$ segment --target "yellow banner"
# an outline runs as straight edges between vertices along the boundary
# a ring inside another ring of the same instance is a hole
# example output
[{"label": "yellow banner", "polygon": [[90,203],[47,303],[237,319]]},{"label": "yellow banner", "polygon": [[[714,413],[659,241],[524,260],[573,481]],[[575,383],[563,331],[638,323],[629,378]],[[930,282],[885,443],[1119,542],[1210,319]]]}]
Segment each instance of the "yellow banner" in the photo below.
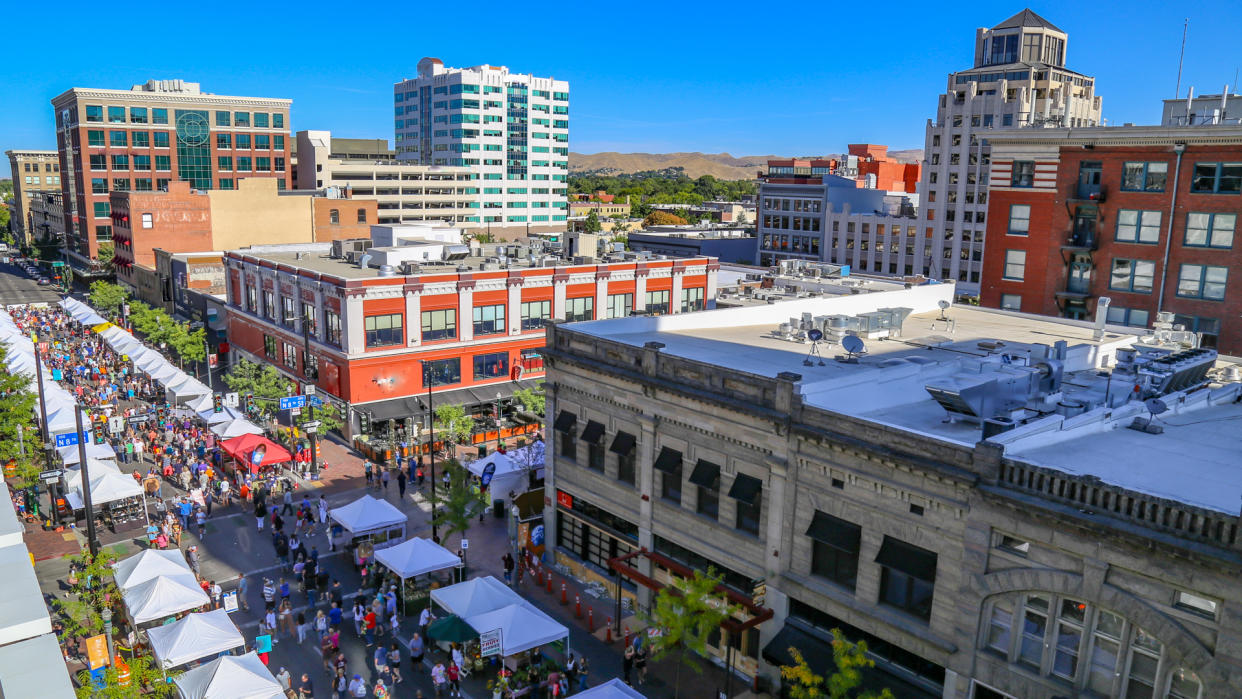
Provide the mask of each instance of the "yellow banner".
[{"label": "yellow banner", "polygon": [[113,326],[113,324],[109,322],[106,322],[93,326],[92,329],[96,334],[100,334]]}]

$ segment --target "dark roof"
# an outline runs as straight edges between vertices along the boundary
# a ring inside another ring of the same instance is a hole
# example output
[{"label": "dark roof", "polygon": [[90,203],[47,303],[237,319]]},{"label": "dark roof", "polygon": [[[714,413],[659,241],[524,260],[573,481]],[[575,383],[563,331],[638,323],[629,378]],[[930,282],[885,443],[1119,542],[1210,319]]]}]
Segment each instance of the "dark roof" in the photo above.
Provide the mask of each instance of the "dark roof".
[{"label": "dark roof", "polygon": [[999,29],[1019,27],[1037,27],[1049,29],[1060,32],[1063,31],[1028,8],[993,27],[994,30]]}]

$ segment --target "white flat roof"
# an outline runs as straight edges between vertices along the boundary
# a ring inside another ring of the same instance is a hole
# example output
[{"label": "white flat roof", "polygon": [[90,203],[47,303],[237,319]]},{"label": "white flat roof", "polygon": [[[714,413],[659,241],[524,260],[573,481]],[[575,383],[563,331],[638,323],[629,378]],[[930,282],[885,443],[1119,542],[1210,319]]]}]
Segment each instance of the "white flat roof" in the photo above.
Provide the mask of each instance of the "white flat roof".
[{"label": "white flat roof", "polygon": [[[1062,391],[1052,401],[1094,396],[1097,400],[1112,390],[1114,408],[1100,407],[1074,417],[1045,413],[996,438],[1010,458],[1076,475],[1095,476],[1112,485],[1236,515],[1242,498],[1242,408],[1231,401],[1239,384],[1165,396],[1173,407],[1157,421],[1165,428],[1161,436],[1127,429],[1134,419],[1148,414],[1140,401],[1119,405],[1118,381],[1108,378],[1118,350],[1136,345],[1144,330],[1109,326],[1097,341],[1091,323],[956,305],[945,313],[951,322],[942,321],[938,301],[952,299],[952,285],[930,285],[869,294],[790,300],[772,304],[668,316],[619,319],[572,324],[567,328],[639,347],[648,342],[664,343],[661,353],[771,378],[788,371],[803,377],[796,384],[805,404],[971,448],[983,438],[980,424],[950,417],[925,387],[1007,371],[998,354],[1038,356],[1059,341],[1066,342]],[[840,344],[819,343],[818,356],[810,356],[811,343],[786,340],[773,332],[781,324],[806,312],[816,315],[852,315],[892,307],[912,308],[897,338],[864,340],[867,352],[854,364],[836,359],[845,353]],[[1191,471],[1194,478],[1170,476]]]},{"label": "white flat roof", "polygon": [[0,549],[0,569],[5,572],[0,588],[0,646],[50,633],[52,629],[49,614],[25,544],[19,544]]},{"label": "white flat roof", "polygon": [[5,698],[36,697],[43,699],[72,699],[76,696],[66,666],[61,660],[62,654],[56,637],[50,633],[0,647],[0,696]]},{"label": "white flat roof", "polygon": [[0,548],[3,548],[23,543],[24,527],[18,518],[13,503],[10,490],[6,484],[1,484],[0,491],[4,502],[0,502]]}]

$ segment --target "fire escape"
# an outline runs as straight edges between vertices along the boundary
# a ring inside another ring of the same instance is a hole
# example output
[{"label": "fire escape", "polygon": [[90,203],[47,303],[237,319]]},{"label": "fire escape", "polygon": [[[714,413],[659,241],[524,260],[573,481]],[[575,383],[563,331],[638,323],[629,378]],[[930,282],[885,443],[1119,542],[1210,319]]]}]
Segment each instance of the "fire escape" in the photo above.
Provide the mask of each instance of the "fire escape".
[{"label": "fire escape", "polygon": [[1055,293],[1062,317],[1085,319],[1089,318],[1088,302],[1092,297],[1091,280],[1095,267],[1094,255],[1098,247],[1098,238],[1101,220],[1100,205],[1105,200],[1105,191],[1101,184],[1102,162],[1086,161],[1081,163],[1078,181],[1067,197],[1066,204],[1071,223],[1065,242],[1061,247],[1062,259],[1066,266],[1066,285],[1064,290]]}]

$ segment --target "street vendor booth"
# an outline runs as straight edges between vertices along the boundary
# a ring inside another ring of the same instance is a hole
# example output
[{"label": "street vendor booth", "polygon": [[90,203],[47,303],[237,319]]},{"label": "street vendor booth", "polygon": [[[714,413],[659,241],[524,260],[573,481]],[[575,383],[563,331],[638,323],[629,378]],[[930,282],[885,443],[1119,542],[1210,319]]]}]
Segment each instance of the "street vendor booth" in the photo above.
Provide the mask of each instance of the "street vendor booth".
[{"label": "street vendor booth", "polygon": [[524,602],[523,598],[494,576],[481,576],[450,586],[433,590],[431,594],[432,601],[451,614],[455,614],[465,619],[513,604]]},{"label": "street vendor booth", "polygon": [[147,633],[151,650],[161,668],[166,670],[187,664],[199,659],[218,655],[229,651],[244,650],[246,640],[223,608],[211,611],[189,614],[174,623],[149,629]]},{"label": "street vendor booth", "polygon": [[339,524],[344,528],[346,537],[344,544],[347,548],[353,548],[355,564],[374,557],[375,550],[394,546],[405,540],[408,517],[390,503],[367,494],[347,505],[329,510],[329,519]]},{"label": "street vendor booth", "polygon": [[116,586],[123,591],[161,576],[176,575],[194,575],[180,550],[143,549],[140,553],[119,561],[113,565],[113,575]]},{"label": "street vendor booth", "polygon": [[[130,476],[122,473],[112,461],[87,458],[90,477],[90,497],[97,516],[102,518],[114,531],[148,525],[148,519],[144,489]],[[80,467],[68,468],[64,473],[65,499],[74,512],[84,510],[83,487]]]},{"label": "street vendor booth", "polygon": [[291,461],[292,457],[286,449],[266,438],[258,435],[246,434],[220,442],[220,448],[239,464],[246,464],[250,473],[257,474],[264,468],[273,469],[279,464]]},{"label": "street vendor booth", "polygon": [[554,643],[563,639],[567,641],[569,634],[568,629],[528,603],[524,601],[477,615],[466,617],[465,621],[481,635],[496,630],[500,630],[500,655],[507,660],[523,652]]},{"label": "street vendor booth", "polygon": [[192,574],[179,574],[159,576],[125,589],[122,594],[128,614],[135,627],[149,625],[153,622],[159,622],[180,613],[197,609],[208,604],[209,599]]},{"label": "street vendor booth", "polygon": [[488,492],[487,502],[505,501],[505,505],[511,504],[510,494],[521,494],[529,489],[528,468],[501,452],[494,452],[483,458],[476,460],[465,465],[469,472],[480,479],[481,484]]},{"label": "street vendor booth", "polygon": [[225,656],[186,672],[174,679],[181,699],[286,699],[286,695],[281,685],[254,652],[239,656]]},{"label": "street vendor booth", "polygon": [[[112,446],[108,444],[101,444],[92,443],[85,445],[87,459],[110,460],[115,461],[116,453]],[[78,445],[59,447],[57,451],[64,465],[71,466],[80,463],[80,454]]]},{"label": "street vendor booth", "polygon": [[223,439],[229,439],[244,435],[259,435],[263,434],[263,429],[255,425],[247,419],[239,418],[225,422],[221,422],[211,425],[211,431]]},{"label": "street vendor booth", "polygon": [[429,540],[421,538],[413,538],[398,544],[375,552],[375,559],[401,580],[401,597],[405,615],[415,615],[426,606],[432,582],[430,578],[431,574],[440,571],[462,568],[461,559],[451,551]]},{"label": "street vendor booth", "polygon": [[575,694],[580,699],[646,699],[646,697],[635,689],[626,684],[620,678],[613,678],[608,681]]}]

